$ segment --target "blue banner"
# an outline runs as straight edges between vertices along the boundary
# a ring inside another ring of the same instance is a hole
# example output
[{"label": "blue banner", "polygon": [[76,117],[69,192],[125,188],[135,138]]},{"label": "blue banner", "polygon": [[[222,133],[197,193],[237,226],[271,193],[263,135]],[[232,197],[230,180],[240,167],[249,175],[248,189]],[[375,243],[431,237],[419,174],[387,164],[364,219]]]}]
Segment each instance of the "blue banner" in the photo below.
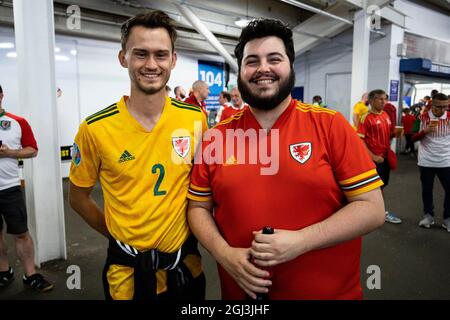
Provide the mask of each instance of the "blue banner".
[{"label": "blue banner", "polygon": [[210,89],[210,93],[206,102],[207,106],[207,110],[215,109],[220,106],[218,99],[220,94],[224,89],[224,63],[220,62],[208,61],[202,60],[198,60],[198,79],[206,82]]},{"label": "blue banner", "polygon": [[399,80],[391,80],[390,83],[389,97],[389,101],[394,101],[394,102],[398,101],[399,84]]}]

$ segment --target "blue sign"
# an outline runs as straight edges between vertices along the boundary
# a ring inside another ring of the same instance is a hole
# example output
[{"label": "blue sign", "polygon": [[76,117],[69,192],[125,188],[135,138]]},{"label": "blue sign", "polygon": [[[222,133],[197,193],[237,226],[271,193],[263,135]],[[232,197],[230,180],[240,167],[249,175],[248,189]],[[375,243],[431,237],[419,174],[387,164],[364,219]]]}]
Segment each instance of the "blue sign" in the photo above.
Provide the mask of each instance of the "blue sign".
[{"label": "blue sign", "polygon": [[202,60],[198,60],[198,79],[206,82],[210,89],[210,93],[206,101],[207,106],[207,110],[215,109],[219,107],[220,105],[219,101],[218,101],[220,93],[224,90],[224,63],[220,62],[208,61]]},{"label": "blue sign", "polygon": [[434,64],[431,60],[418,58],[414,58],[410,59],[400,59],[400,72],[404,73],[425,75],[430,76],[438,77],[448,79],[450,79],[450,67],[442,65]]},{"label": "blue sign", "polygon": [[398,101],[399,84],[399,80],[391,80],[390,83],[389,97],[389,101]]}]

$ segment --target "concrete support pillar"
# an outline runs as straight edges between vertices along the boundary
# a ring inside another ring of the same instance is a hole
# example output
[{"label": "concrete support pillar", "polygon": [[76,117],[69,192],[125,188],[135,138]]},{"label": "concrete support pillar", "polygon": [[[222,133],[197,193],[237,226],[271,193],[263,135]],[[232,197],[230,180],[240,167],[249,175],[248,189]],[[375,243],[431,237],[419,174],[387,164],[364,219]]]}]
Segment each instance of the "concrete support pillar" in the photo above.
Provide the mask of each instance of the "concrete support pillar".
[{"label": "concrete support pillar", "polygon": [[55,40],[54,27],[53,1],[43,0],[13,0],[15,34],[17,53],[19,89],[19,100],[21,111],[21,115],[27,118],[33,130],[38,144],[39,152],[36,158],[25,161],[24,166],[25,189],[30,231],[33,237],[35,245],[35,262],[39,267],[42,262],[66,257],[64,214],[62,185],[56,102],[56,93],[54,47]]},{"label": "concrete support pillar", "polygon": [[[398,45],[404,42],[404,29],[396,25],[392,24],[390,27],[390,56],[389,73],[388,82],[390,86],[390,80],[396,80],[400,82],[400,74],[399,69],[400,65],[400,61],[402,57],[398,55]],[[402,109],[401,111],[403,97],[401,95],[402,88],[399,88],[398,100],[394,101],[389,101],[396,106],[397,110],[397,124],[401,124],[401,117]]]},{"label": "concrete support pillar", "polygon": [[[404,42],[404,29],[396,25],[392,24],[390,27],[390,54],[388,79],[389,89],[390,89],[391,80],[395,80],[399,81],[398,95],[398,99],[394,101],[389,101],[397,108],[397,121],[396,125],[401,125],[401,121],[403,104],[403,88],[404,80],[401,76],[399,71],[400,61],[402,57],[398,55],[398,45]],[[405,144],[404,138],[398,139],[394,138],[392,142],[391,147],[394,151],[399,152],[404,148]],[[390,96],[390,100],[393,98]]]},{"label": "concrete support pillar", "polygon": [[364,8],[356,12],[354,17],[353,38],[352,68],[351,89],[351,104],[349,107],[351,108],[350,115],[353,115],[353,106],[360,100],[363,93],[367,91],[369,57],[370,35],[370,27],[368,23],[369,16]]}]

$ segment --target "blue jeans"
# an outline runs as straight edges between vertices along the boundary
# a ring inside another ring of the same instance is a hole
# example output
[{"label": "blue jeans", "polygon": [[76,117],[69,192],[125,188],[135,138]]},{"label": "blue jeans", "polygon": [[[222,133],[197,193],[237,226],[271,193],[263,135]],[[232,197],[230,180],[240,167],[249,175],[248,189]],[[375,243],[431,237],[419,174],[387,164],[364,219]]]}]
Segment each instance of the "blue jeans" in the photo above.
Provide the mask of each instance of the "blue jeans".
[{"label": "blue jeans", "polygon": [[450,167],[436,168],[419,166],[420,172],[420,176],[422,188],[422,196],[424,212],[426,214],[434,215],[433,194],[433,189],[434,179],[436,174],[443,187],[445,192],[444,209],[444,219],[450,218]]}]

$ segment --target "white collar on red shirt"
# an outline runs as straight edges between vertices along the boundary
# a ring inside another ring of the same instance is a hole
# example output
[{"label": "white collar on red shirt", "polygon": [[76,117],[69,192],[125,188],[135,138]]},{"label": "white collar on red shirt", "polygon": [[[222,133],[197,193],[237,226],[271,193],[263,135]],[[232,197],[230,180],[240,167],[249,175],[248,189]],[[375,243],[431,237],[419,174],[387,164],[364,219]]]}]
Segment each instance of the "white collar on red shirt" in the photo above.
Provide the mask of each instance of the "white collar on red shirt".
[{"label": "white collar on red shirt", "polygon": [[436,117],[432,112],[432,110],[429,110],[428,112],[430,119],[440,119],[444,120],[447,119],[447,115],[448,113],[447,111],[445,112],[444,113],[441,117]]},{"label": "white collar on red shirt", "polygon": [[231,107],[236,110],[241,110],[248,104],[245,103],[244,102],[240,108],[236,108],[233,104],[230,104]]}]

